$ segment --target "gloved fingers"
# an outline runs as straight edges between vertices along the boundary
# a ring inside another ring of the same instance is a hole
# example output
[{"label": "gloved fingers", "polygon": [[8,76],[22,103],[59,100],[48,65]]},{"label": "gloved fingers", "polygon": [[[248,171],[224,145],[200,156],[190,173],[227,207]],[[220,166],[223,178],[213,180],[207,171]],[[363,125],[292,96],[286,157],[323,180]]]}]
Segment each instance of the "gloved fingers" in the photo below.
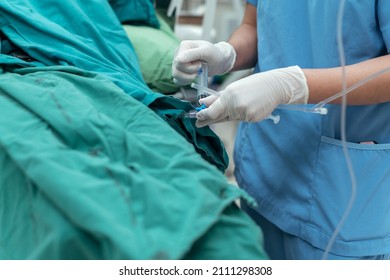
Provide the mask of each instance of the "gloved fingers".
[{"label": "gloved fingers", "polygon": [[200,60],[206,56],[210,51],[212,54],[212,50],[216,47],[211,43],[206,41],[200,40],[186,40],[181,42],[179,47],[176,50],[175,56],[180,62],[185,63]]},{"label": "gloved fingers", "polygon": [[182,71],[186,72],[186,69],[182,69],[181,67],[189,67],[192,63],[197,62],[197,68],[192,70],[194,71],[193,72],[197,71],[199,68],[200,63],[199,59],[200,60],[202,56],[201,52],[203,52],[205,48],[205,45],[210,45],[212,44],[205,41],[197,40],[192,41],[188,40],[181,42],[179,47],[175,50],[174,59],[174,63],[177,68]]},{"label": "gloved fingers", "polygon": [[196,127],[200,128],[205,126],[217,123],[220,123],[230,121],[229,117],[227,117],[223,118],[214,120],[208,120],[200,121],[202,120],[197,120],[195,124],[196,126]]},{"label": "gloved fingers", "polygon": [[178,55],[176,58],[179,62],[184,63],[192,62],[197,61],[203,61],[208,62],[215,52],[211,51],[215,48],[212,44],[208,46],[201,46],[197,48],[187,50]]},{"label": "gloved fingers", "polygon": [[181,56],[179,56],[175,58],[173,62],[173,69],[178,70],[176,71],[183,72],[189,74],[197,73],[198,69],[200,69],[201,65],[201,62],[198,60],[191,60],[183,59],[183,57]]},{"label": "gloved fingers", "polygon": [[175,51],[174,57],[172,65],[172,75],[174,83],[178,85],[186,85],[192,82],[195,78],[198,70],[201,66],[201,62],[197,60],[193,60],[187,57],[186,53],[191,50],[197,51],[203,43],[202,41],[182,41],[179,47]]},{"label": "gloved fingers", "polygon": [[209,106],[214,103],[219,97],[215,95],[210,95],[204,98],[198,100],[200,101],[197,101],[201,104],[203,104],[207,107],[211,107]]},{"label": "gloved fingers", "polygon": [[[201,62],[209,63],[209,76],[217,74],[217,70],[221,68],[221,64],[223,64],[223,55],[219,49],[211,43],[203,41],[190,41],[190,43],[187,43],[185,47],[181,47],[179,53],[175,56],[174,60],[174,64],[177,69],[183,72],[188,73],[196,73],[201,66]],[[187,45],[191,44],[192,48]]]},{"label": "gloved fingers", "polygon": [[[228,120],[228,116],[226,112],[225,108],[221,102],[221,98],[217,98],[208,108],[202,110],[196,114],[196,116],[197,120],[196,125],[200,127],[211,123],[220,122],[224,120]],[[211,96],[209,97],[213,97],[215,96]]]},{"label": "gloved fingers", "polygon": [[[191,82],[195,78],[198,71],[201,67],[201,62],[206,62],[208,61],[206,53],[210,51],[207,49],[211,46],[199,47],[194,49],[190,49],[180,53],[174,59],[172,69],[172,74],[174,78],[183,76],[183,77],[187,82]],[[188,74],[188,76],[184,78],[184,74]],[[190,80],[190,76],[192,79]]]},{"label": "gloved fingers", "polygon": [[178,48],[177,47],[176,55],[178,55],[189,50],[198,48],[205,45],[210,45],[211,43],[201,40],[183,40],[180,44]]},{"label": "gloved fingers", "polygon": [[189,74],[176,70],[173,66],[172,71],[172,75],[174,83],[181,86],[190,84],[196,77],[196,73]]}]

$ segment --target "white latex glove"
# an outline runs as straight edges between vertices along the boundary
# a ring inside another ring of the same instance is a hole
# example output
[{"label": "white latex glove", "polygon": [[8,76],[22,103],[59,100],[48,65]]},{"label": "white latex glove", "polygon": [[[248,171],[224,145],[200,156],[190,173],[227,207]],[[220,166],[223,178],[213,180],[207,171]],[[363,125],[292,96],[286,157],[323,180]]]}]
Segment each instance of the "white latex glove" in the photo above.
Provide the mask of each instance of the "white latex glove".
[{"label": "white latex glove", "polygon": [[207,108],[197,113],[197,117],[196,126],[201,127],[214,123],[222,122],[232,120],[252,122],[260,121],[269,116],[276,107],[281,104],[306,104],[308,99],[309,93],[305,76],[300,67],[295,66],[277,69],[251,75],[235,82],[227,86],[226,89],[220,92],[220,96],[211,96],[199,100],[200,103],[205,104]]},{"label": "white latex glove", "polygon": [[187,41],[182,41],[174,57],[172,67],[172,74],[174,83],[180,85],[186,85],[192,82],[196,77],[197,72],[201,66],[201,62],[206,62],[208,65],[208,72],[209,76],[220,75],[227,73],[234,65],[236,57],[236,53],[233,47],[229,44],[225,42],[220,42],[216,44],[213,44],[209,42],[200,40],[185,40]]}]

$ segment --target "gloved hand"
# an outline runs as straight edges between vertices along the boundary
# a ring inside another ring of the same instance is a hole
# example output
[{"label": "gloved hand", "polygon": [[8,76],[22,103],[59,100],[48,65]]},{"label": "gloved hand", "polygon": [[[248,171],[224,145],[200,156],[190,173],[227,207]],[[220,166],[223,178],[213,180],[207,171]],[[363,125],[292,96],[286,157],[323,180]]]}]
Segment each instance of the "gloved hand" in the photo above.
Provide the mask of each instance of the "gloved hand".
[{"label": "gloved hand", "polygon": [[174,56],[172,67],[172,74],[174,83],[178,85],[186,85],[192,82],[196,77],[197,72],[201,66],[201,62],[206,62],[208,65],[208,72],[209,76],[220,75],[224,74],[232,68],[235,62],[236,57],[236,53],[233,47],[229,44],[225,42],[220,42],[215,44],[205,41],[199,40],[189,41],[182,41]]},{"label": "gloved hand", "polygon": [[300,67],[295,66],[277,69],[255,74],[234,82],[227,86],[225,90],[221,91],[219,96],[210,96],[199,100],[200,103],[205,104],[207,108],[197,113],[196,127],[202,127],[214,123],[222,122],[230,120],[235,120],[251,122],[260,121],[269,116],[276,107],[281,104],[306,104],[309,96],[309,92],[305,76]]}]

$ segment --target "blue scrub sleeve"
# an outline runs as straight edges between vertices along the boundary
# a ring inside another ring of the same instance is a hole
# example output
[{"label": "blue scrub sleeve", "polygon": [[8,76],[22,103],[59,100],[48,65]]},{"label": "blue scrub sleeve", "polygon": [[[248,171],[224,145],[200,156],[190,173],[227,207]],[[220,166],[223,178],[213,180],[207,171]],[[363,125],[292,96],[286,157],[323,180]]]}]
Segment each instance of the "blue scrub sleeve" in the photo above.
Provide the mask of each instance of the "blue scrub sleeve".
[{"label": "blue scrub sleeve", "polygon": [[386,44],[387,52],[390,53],[390,1],[386,0],[381,0],[383,1],[378,1],[377,12],[379,25],[380,25],[381,30],[385,44]]}]

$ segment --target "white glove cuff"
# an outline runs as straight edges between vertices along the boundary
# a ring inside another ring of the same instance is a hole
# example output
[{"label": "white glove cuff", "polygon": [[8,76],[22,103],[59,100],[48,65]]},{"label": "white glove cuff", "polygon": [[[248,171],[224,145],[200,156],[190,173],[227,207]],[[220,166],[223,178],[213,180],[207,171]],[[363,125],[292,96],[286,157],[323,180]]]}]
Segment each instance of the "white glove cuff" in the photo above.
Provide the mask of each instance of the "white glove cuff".
[{"label": "white glove cuff", "polygon": [[307,84],[306,78],[302,70],[299,66],[293,66],[281,69],[279,69],[285,72],[286,78],[287,76],[289,87],[290,85],[291,93],[290,98],[287,104],[307,104],[309,95],[309,90]]},{"label": "white glove cuff", "polygon": [[217,73],[218,75],[222,75],[230,71],[233,67],[235,63],[236,59],[236,54],[235,50],[232,45],[226,42],[220,42],[215,44],[215,45],[221,52],[225,58],[223,63]]}]

